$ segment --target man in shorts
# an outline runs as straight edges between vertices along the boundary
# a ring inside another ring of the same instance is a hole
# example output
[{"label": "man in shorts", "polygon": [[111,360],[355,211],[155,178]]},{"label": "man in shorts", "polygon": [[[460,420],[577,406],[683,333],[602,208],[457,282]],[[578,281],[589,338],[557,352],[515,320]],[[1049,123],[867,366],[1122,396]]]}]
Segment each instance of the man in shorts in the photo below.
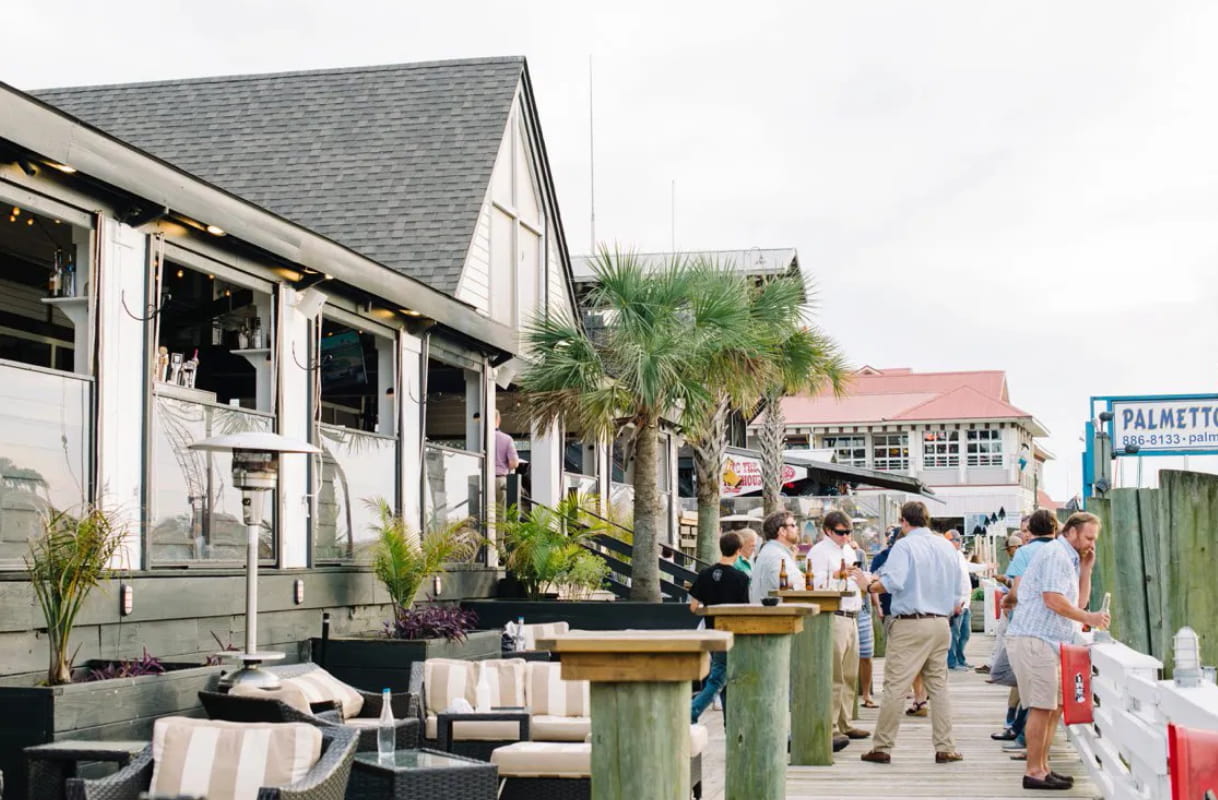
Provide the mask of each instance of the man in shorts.
[{"label": "man in shorts", "polygon": [[1059,658],[1060,643],[1072,641],[1079,623],[1105,629],[1110,621],[1107,613],[1086,611],[1079,603],[1089,597],[1092,571],[1095,563],[1095,543],[1100,531],[1100,520],[1093,514],[1082,512],[1071,515],[1057,538],[1039,549],[1019,580],[1018,609],[1011,619],[1006,636],[1008,656],[1017,679],[1021,702],[1029,711],[1025,735],[1028,747],[1023,789],[1068,789],[1073,780],[1049,769],[1048,754],[1060,716],[1061,680]]}]

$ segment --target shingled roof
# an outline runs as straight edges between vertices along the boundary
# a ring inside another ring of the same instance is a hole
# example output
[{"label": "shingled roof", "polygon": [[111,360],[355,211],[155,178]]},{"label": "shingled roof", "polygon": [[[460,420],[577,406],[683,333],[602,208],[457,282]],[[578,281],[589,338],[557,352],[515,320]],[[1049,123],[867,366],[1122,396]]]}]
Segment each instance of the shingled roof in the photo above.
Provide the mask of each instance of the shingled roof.
[{"label": "shingled roof", "polygon": [[511,57],[43,90],[31,94],[103,130],[220,187],[450,295],[455,293],[525,62],[522,57]]}]

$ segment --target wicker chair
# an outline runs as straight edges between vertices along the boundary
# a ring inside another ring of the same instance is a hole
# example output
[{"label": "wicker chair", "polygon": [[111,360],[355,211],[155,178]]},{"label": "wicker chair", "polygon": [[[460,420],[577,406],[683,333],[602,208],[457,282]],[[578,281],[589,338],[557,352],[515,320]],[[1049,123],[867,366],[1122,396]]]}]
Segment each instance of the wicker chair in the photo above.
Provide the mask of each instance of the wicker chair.
[{"label": "wicker chair", "polygon": [[455,723],[463,719],[485,722],[501,721],[516,724],[520,736],[501,740],[459,739],[452,736],[449,729],[440,731],[436,739],[426,739],[425,705],[423,701],[425,697],[424,662],[414,662],[411,666],[409,694],[417,700],[417,717],[423,747],[439,750],[483,761],[489,761],[491,754],[497,747],[530,738],[529,719],[521,720],[522,712],[480,713],[443,715]]},{"label": "wicker chair", "polygon": [[[322,756],[302,780],[290,786],[282,787],[260,787],[257,800],[343,800],[347,787],[353,758],[356,751],[357,737],[353,730],[332,727],[322,730]],[[65,787],[65,800],[135,800],[150,787],[154,764],[150,745],[127,766],[110,776],[93,780],[69,778]]]},{"label": "wicker chair", "polygon": [[[363,697],[363,706],[354,724],[350,719],[344,721],[340,711],[334,703],[313,704],[311,714],[301,711],[278,699],[204,691],[197,694],[210,719],[242,722],[303,722],[324,728],[340,728],[357,733],[359,753],[377,750],[378,721],[382,706],[382,695],[352,688]],[[391,694],[391,706],[396,726],[396,749],[418,748],[420,739],[419,696],[408,692]],[[279,679],[297,677],[320,667],[309,662],[270,669]]]}]

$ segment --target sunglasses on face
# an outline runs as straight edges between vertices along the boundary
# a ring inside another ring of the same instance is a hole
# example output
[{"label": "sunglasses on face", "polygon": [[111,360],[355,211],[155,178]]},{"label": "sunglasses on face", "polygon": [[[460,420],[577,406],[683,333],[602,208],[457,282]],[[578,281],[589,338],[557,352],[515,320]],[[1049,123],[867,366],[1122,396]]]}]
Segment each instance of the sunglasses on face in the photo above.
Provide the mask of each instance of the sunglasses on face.
[{"label": "sunglasses on face", "polygon": [[852,533],[852,529],[832,529],[832,532],[837,535],[841,535],[843,536],[848,535]]}]

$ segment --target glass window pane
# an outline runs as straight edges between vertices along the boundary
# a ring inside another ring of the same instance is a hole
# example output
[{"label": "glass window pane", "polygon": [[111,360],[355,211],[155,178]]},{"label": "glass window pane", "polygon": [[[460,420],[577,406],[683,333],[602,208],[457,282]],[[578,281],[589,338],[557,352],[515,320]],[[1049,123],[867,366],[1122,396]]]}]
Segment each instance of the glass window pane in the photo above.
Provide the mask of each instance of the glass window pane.
[{"label": "glass window pane", "polygon": [[482,524],[483,456],[477,454],[429,445],[425,448],[425,464],[427,488],[425,495],[425,526],[428,531],[439,529],[464,520],[472,520],[476,527]]},{"label": "glass window pane", "polygon": [[375,507],[376,500],[382,499],[393,509],[397,504],[397,439],[341,427],[320,425],[322,456],[313,554],[315,560],[349,559],[355,557],[360,545],[377,539],[371,526],[378,524],[378,513]]}]

